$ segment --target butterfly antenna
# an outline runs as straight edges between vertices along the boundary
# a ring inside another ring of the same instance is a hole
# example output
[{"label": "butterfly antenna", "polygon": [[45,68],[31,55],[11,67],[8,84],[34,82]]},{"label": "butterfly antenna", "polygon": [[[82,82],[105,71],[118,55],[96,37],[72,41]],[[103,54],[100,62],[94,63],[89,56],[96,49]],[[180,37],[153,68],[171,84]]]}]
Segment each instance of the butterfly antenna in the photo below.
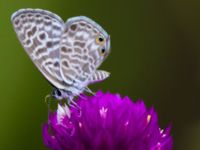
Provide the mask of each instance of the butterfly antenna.
[{"label": "butterfly antenna", "polygon": [[69,101],[68,99],[68,104],[69,106],[74,108],[78,110],[79,115],[78,115],[80,118],[81,114],[81,109],[79,105],[78,105],[71,97]]},{"label": "butterfly antenna", "polygon": [[48,105],[49,101],[48,103],[49,99],[50,101],[51,95],[49,94],[45,96],[45,103],[47,103]]},{"label": "butterfly antenna", "polygon": [[49,94],[45,96],[45,103],[47,104],[48,110],[48,115],[47,118],[48,116],[47,120],[48,118],[48,124],[50,124],[49,118],[50,116],[50,101],[51,95]]}]

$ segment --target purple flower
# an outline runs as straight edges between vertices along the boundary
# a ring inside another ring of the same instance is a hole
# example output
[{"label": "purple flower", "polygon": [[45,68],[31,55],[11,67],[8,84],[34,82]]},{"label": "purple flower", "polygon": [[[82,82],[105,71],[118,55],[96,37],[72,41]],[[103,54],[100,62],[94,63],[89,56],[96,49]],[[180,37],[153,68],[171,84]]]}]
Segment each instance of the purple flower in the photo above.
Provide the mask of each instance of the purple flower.
[{"label": "purple flower", "polygon": [[49,123],[44,124],[43,129],[43,137],[45,145],[49,148],[53,150],[172,150],[172,139],[170,135],[170,126],[164,130],[160,129],[156,113],[153,108],[149,109],[146,108],[143,101],[139,100],[135,103],[127,97],[121,99],[120,95],[107,93],[97,92],[96,96],[87,97],[89,96],[83,96],[86,98],[78,98],[77,103],[81,109],[81,113],[76,109],[72,108],[70,109],[66,106],[58,106],[57,112],[50,115],[49,119]]}]

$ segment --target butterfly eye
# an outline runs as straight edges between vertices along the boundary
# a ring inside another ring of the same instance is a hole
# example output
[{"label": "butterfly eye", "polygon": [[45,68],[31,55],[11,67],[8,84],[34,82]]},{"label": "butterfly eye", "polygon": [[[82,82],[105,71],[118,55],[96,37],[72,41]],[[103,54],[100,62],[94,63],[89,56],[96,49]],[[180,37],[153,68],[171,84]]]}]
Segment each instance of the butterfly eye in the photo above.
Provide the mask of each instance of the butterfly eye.
[{"label": "butterfly eye", "polygon": [[57,95],[60,96],[62,95],[60,91],[58,89],[57,91]]},{"label": "butterfly eye", "polygon": [[105,41],[103,36],[97,36],[96,39],[96,43],[100,45],[104,44]]},{"label": "butterfly eye", "polygon": [[56,89],[56,90],[53,91],[52,95],[57,97],[58,95],[60,97],[62,95],[61,91],[60,91]]}]

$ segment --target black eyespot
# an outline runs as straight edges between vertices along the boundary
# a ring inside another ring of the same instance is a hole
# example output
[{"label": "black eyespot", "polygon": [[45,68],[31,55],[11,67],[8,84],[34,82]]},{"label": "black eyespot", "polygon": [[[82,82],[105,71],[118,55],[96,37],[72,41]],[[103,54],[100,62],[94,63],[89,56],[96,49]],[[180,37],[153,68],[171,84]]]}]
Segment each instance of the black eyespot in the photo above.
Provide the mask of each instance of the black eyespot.
[{"label": "black eyespot", "polygon": [[105,40],[101,37],[99,37],[99,42],[103,42]]},{"label": "black eyespot", "polygon": [[98,35],[96,38],[96,43],[100,45],[103,45],[105,41],[104,37],[102,35]]},{"label": "black eyespot", "polygon": [[105,49],[103,49],[105,48],[101,49],[101,53],[104,54],[105,53]]}]

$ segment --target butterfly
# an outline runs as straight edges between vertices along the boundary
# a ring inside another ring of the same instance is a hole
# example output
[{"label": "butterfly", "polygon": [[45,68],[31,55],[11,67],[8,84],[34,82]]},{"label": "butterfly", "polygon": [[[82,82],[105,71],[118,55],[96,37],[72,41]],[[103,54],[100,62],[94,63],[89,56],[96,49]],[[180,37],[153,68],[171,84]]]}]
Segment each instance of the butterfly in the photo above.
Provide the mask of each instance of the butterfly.
[{"label": "butterfly", "polygon": [[110,37],[102,27],[90,18],[83,16],[74,17],[70,18],[65,22],[57,15],[49,11],[40,9],[21,9],[12,14],[11,21],[18,38],[26,52],[39,70],[54,88],[51,94],[55,99],[68,99],[69,104],[73,100],[75,96],[79,96],[83,91],[90,91],[87,85],[102,81],[109,77],[110,73],[106,71],[97,69],[106,58],[110,52]]}]

